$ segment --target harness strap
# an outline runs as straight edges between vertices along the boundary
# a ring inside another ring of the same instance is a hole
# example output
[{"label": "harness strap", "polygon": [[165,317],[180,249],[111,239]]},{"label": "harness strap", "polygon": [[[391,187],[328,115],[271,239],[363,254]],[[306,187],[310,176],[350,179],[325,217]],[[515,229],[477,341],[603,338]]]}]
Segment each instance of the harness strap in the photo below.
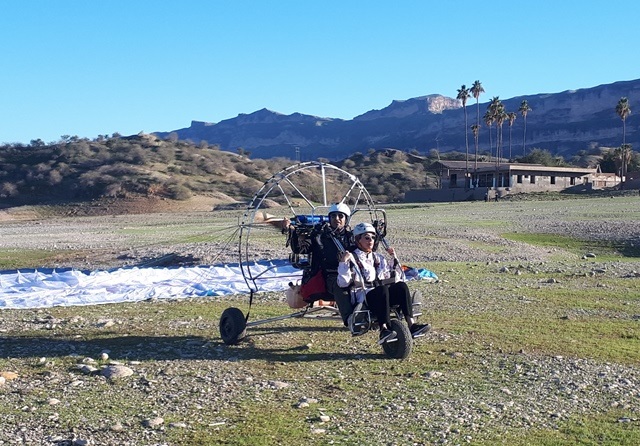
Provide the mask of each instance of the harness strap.
[{"label": "harness strap", "polygon": [[[364,274],[363,277],[363,281],[365,286],[379,286],[381,283],[377,276],[378,270],[380,263],[377,257],[377,256],[374,255],[374,268],[376,277],[375,277],[374,281],[370,282],[368,282],[364,281]],[[365,271],[364,266],[361,261],[358,257],[357,255],[352,256],[354,257],[355,261],[362,272],[364,272]]]}]

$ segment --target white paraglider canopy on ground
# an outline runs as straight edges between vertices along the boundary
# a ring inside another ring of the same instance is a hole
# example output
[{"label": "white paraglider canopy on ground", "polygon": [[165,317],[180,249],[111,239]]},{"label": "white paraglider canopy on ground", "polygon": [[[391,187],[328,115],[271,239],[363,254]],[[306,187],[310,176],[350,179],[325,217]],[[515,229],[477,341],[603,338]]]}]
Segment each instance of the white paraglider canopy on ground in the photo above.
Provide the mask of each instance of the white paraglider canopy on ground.
[{"label": "white paraglider canopy on ground", "polygon": [[[174,299],[188,297],[219,296],[245,293],[249,292],[238,263],[225,265],[169,268],[123,268],[110,271],[95,271],[89,272],[70,269],[56,270],[7,271],[0,273],[0,309],[39,308],[59,306],[89,305],[110,303],[140,301],[150,299]],[[288,283],[297,281],[301,276],[301,271],[294,268],[283,259],[256,263],[250,266],[255,275],[263,277],[257,291],[282,291],[288,287]]]}]

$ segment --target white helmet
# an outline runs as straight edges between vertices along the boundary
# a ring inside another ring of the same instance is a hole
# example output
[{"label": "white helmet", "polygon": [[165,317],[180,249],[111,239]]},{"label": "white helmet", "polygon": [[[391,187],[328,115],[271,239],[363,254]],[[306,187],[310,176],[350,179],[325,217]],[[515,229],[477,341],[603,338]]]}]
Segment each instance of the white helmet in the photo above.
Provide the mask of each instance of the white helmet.
[{"label": "white helmet", "polygon": [[342,203],[337,203],[332,205],[329,209],[328,214],[330,215],[331,213],[338,212],[345,214],[347,218],[348,217],[352,214],[349,208],[346,204]]},{"label": "white helmet", "polygon": [[375,228],[371,224],[367,223],[360,223],[355,226],[353,230],[353,234],[354,236],[358,236],[363,234],[368,233],[376,234]]}]

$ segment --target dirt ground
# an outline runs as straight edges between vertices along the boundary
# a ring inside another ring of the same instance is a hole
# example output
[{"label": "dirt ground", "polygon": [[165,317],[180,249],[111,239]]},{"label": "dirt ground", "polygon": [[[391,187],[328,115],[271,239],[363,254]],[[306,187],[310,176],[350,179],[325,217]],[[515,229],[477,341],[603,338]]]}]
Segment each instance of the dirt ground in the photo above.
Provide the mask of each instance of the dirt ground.
[{"label": "dirt ground", "polygon": [[[12,252],[39,251],[53,254],[36,256],[42,262],[28,267],[67,267],[85,269],[100,269],[134,265],[159,266],[206,264],[237,261],[237,242],[229,242],[247,205],[222,196],[212,197],[197,197],[184,201],[153,199],[125,200],[107,200],[80,205],[21,207],[0,210],[0,249],[10,256]],[[640,243],[640,197],[625,197],[552,201],[528,201],[489,203],[479,202],[393,205],[388,207],[389,227],[388,239],[396,248],[404,262],[418,263],[435,261],[468,262],[543,261],[551,255],[557,255],[557,249],[516,242],[504,237],[504,233],[533,233],[621,244],[636,250]],[[270,246],[251,241],[251,248],[270,258],[283,258],[288,255],[284,236],[280,237],[275,233]]]}]

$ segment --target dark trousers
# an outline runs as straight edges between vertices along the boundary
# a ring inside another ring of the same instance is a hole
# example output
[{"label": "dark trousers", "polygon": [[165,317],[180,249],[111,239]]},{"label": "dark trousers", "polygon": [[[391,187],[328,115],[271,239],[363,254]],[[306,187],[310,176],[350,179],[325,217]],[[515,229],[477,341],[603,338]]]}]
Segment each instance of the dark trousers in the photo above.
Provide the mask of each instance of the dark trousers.
[{"label": "dark trousers", "polygon": [[413,318],[412,309],[411,295],[408,287],[405,282],[398,282],[390,285],[384,285],[378,286],[367,293],[366,298],[367,305],[372,314],[377,318],[379,325],[386,324],[389,328],[390,320],[390,307],[398,305],[405,318]]},{"label": "dark trousers", "polygon": [[347,320],[353,311],[353,306],[351,302],[351,296],[348,288],[340,288],[337,283],[337,273],[327,273],[326,280],[326,289],[333,297],[337,305],[344,324],[347,325]]}]

